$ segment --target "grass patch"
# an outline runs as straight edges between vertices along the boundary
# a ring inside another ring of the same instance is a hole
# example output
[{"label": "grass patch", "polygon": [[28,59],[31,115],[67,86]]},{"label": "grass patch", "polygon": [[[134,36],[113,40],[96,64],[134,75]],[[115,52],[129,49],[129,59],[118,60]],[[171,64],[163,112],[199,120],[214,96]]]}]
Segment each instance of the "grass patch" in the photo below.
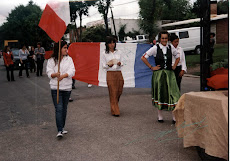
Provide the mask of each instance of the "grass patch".
[{"label": "grass patch", "polygon": [[[228,59],[228,44],[216,44],[214,49],[213,60],[214,63],[217,62],[223,61],[224,59]],[[196,66],[196,64],[200,64],[200,55],[186,55],[186,64],[188,68],[191,68]]]},{"label": "grass patch", "polygon": [[228,54],[228,44],[219,44],[215,45],[213,57],[213,61],[214,63],[217,62],[223,61],[224,59],[228,59],[229,55]]}]

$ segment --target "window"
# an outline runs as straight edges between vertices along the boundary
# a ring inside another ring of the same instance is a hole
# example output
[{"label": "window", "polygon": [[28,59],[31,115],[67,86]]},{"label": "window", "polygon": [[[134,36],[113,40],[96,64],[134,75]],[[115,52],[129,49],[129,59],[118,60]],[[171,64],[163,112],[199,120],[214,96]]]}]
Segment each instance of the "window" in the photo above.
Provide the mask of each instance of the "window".
[{"label": "window", "polygon": [[138,38],[139,40],[144,39],[143,36],[138,36]]},{"label": "window", "polygon": [[189,38],[189,36],[188,31],[183,31],[185,32],[179,32],[179,38],[181,39],[185,38]]}]

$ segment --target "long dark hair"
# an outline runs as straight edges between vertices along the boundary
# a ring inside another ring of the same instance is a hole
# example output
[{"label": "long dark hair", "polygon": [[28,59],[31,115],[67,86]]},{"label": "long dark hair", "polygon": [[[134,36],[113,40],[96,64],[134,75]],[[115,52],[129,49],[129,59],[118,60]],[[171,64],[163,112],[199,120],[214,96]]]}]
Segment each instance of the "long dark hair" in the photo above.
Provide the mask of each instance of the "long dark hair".
[{"label": "long dark hair", "polygon": [[[58,60],[59,47],[59,43],[55,43],[54,46],[53,53],[51,57],[54,58],[55,62],[55,64]],[[63,46],[67,45],[67,42],[65,41],[61,41],[61,50]]]},{"label": "long dark hair", "polygon": [[7,53],[7,50],[8,46],[5,46],[3,52]]},{"label": "long dark hair", "polygon": [[115,49],[116,51],[116,39],[114,37],[110,36],[106,37],[106,43],[105,41],[106,51],[107,55],[109,52],[109,48],[108,44],[113,43],[111,42],[115,43],[114,51]]},{"label": "long dark hair", "polygon": [[161,31],[158,35],[158,41],[160,44],[161,35],[163,34],[167,34],[168,36],[168,41],[169,39],[169,33],[166,31]]}]

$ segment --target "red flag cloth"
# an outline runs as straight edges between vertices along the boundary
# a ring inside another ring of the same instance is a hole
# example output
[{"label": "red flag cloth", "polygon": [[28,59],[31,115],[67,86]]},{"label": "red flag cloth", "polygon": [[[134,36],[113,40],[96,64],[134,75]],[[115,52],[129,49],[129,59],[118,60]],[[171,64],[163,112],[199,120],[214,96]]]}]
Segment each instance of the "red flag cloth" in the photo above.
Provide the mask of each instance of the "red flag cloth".
[{"label": "red flag cloth", "polygon": [[81,43],[77,42],[79,43],[72,43],[69,47],[68,52],[69,56],[71,56],[73,60],[75,65],[75,69],[77,69],[73,78],[81,81],[89,83],[94,85],[98,85],[99,84],[98,77],[99,68],[100,58],[100,43]]},{"label": "red flag cloth", "polygon": [[69,5],[69,1],[57,0],[49,0],[44,10],[39,23],[39,27],[43,29],[53,41],[57,42],[61,39],[65,32],[68,24],[69,24],[70,20],[70,14]]},{"label": "red flag cloth", "polygon": [[51,58],[51,57],[53,53],[52,49],[51,51],[46,51],[44,56],[46,60],[47,59]]},{"label": "red flag cloth", "polygon": [[42,28],[53,41],[57,42],[61,39],[65,32],[67,27],[65,24],[65,22],[55,13],[51,7],[47,4],[44,10],[39,23],[39,27]]}]

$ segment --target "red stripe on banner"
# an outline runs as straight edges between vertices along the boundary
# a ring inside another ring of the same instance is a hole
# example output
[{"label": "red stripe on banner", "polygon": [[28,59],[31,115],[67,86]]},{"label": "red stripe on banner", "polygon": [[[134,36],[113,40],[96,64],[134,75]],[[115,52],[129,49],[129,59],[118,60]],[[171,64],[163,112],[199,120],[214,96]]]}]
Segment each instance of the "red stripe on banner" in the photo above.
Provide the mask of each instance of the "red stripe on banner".
[{"label": "red stripe on banner", "polygon": [[51,58],[52,54],[53,54],[53,50],[49,51],[45,51],[45,53],[44,58],[47,59]]},{"label": "red stripe on banner", "polygon": [[74,62],[76,71],[75,74],[74,79],[82,81],[90,84],[97,85],[99,84],[98,77],[99,68],[100,58],[100,43],[81,43],[77,42],[79,43],[72,43],[69,47],[68,52],[69,56],[71,56]]},{"label": "red stripe on banner", "polygon": [[61,39],[65,32],[67,27],[66,26],[64,21],[55,13],[51,7],[47,4],[43,12],[39,23],[39,27],[42,28],[53,41],[57,42]]}]

